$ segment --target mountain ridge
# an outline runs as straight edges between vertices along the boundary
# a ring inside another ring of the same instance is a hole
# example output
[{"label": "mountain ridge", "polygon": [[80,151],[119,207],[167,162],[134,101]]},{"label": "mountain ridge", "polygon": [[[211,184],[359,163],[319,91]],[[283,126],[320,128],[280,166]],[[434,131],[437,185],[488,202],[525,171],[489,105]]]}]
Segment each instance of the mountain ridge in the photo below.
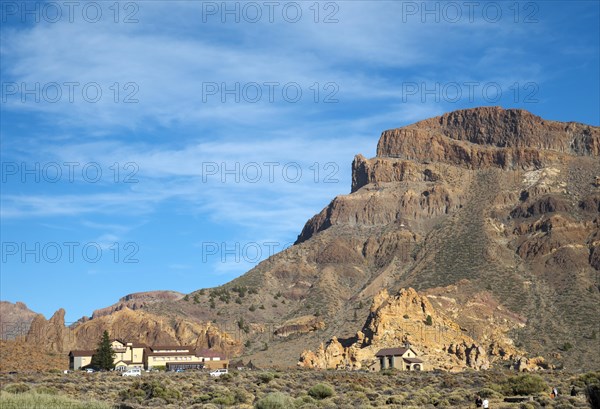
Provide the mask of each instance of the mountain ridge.
[{"label": "mountain ridge", "polygon": [[351,339],[370,313],[368,307],[383,289],[393,294],[410,287],[429,300],[436,310],[455,321],[474,342],[481,342],[494,311],[502,311],[506,318],[522,324],[504,328],[501,320],[491,324],[519,349],[549,359],[549,365],[574,369],[599,368],[600,359],[595,352],[600,301],[600,127],[570,122],[547,121],[524,110],[484,107],[456,111],[381,133],[375,158],[368,159],[359,154],[353,160],[351,193],[335,197],[327,207],[307,221],[294,246],[268,258],[243,275],[217,288],[196,290],[186,297],[141,304],[139,310],[171,319],[211,322],[246,346],[242,353],[260,366],[294,366],[305,349],[315,350],[327,339]]}]

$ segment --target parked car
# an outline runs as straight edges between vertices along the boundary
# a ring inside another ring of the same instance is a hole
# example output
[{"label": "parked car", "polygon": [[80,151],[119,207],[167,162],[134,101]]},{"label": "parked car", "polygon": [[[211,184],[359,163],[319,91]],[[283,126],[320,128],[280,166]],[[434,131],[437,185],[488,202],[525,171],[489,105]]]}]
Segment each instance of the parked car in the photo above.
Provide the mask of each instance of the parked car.
[{"label": "parked car", "polygon": [[132,368],[134,369],[130,369],[122,373],[122,376],[141,376],[141,369],[137,368]]},{"label": "parked car", "polygon": [[228,373],[228,369],[217,369],[215,370],[210,372],[210,376],[217,377],[222,376],[220,375],[226,374]]},{"label": "parked car", "polygon": [[86,371],[88,373],[92,373],[96,371],[92,368],[87,368]]}]

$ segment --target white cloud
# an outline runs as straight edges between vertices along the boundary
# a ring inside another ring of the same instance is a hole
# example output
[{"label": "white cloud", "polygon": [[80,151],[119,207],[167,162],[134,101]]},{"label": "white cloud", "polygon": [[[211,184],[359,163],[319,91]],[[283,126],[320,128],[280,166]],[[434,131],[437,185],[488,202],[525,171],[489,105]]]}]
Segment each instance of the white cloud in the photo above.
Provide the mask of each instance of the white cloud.
[{"label": "white cloud", "polygon": [[[305,5],[306,18],[297,24],[286,23],[281,18],[273,24],[221,24],[217,19],[202,24],[202,3],[145,2],[140,3],[139,24],[90,24],[85,22],[44,24],[21,30],[3,30],[4,78],[18,83],[35,84],[76,82],[75,104],[67,102],[68,87],[61,87],[64,95],[58,103],[24,103],[9,99],[4,109],[37,111],[52,115],[54,122],[68,127],[141,129],[156,124],[169,127],[179,124],[217,124],[221,125],[269,123],[273,127],[310,117],[310,112],[324,108],[322,104],[313,107],[308,101],[313,95],[312,84],[334,82],[340,87],[337,95],[343,104],[362,101],[400,101],[398,83],[412,78],[424,66],[444,66],[449,73],[473,69],[467,61],[453,58],[457,48],[473,53],[488,43],[471,34],[482,30],[493,31],[496,36],[515,36],[520,26],[505,24],[468,23],[460,24],[423,24],[417,17],[402,21],[402,4],[386,3],[386,7],[373,7],[372,2],[342,2],[336,15],[340,22],[333,24],[313,23],[313,11]],[[288,104],[280,94],[274,103],[267,103],[267,87],[262,87],[263,96],[258,103],[221,103],[218,95],[203,95],[203,83],[246,84],[250,82],[277,82],[282,85],[294,82],[302,87],[304,104]],[[85,102],[79,93],[83,85],[98,83],[103,93],[98,103]],[[123,99],[132,92],[139,103],[124,103]],[[120,90],[115,104],[113,83],[118,83]],[[489,68],[501,73],[502,66],[487,64]],[[327,93],[322,89],[320,99]]]}]

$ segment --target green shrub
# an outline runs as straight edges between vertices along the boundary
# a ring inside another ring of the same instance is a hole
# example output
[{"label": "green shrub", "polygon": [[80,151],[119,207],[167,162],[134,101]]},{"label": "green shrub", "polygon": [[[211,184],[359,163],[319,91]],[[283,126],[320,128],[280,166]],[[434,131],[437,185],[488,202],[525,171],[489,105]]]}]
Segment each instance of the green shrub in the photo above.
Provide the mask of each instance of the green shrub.
[{"label": "green shrub", "polygon": [[433,325],[433,323],[431,315],[427,315],[425,322],[426,325],[431,326]]},{"label": "green shrub", "polygon": [[274,375],[272,373],[268,372],[266,372],[258,374],[258,378],[261,384],[262,383],[266,384],[268,383],[274,379]]},{"label": "green shrub", "polygon": [[157,380],[153,380],[151,381],[143,382],[137,381],[129,388],[120,392],[119,394],[122,399],[135,399],[139,401],[140,399],[145,400],[150,400],[156,398],[160,398],[170,403],[176,400],[180,400],[182,396],[178,390],[167,387]]},{"label": "green shrub", "polygon": [[45,386],[40,386],[35,388],[34,392],[38,394],[55,395],[57,395],[58,394],[57,390],[51,387]]},{"label": "green shrub", "polygon": [[507,379],[505,386],[506,395],[512,394],[515,395],[530,395],[539,393],[548,390],[548,386],[544,380],[540,376],[536,375],[525,374],[523,375],[514,376]]},{"label": "green shrub", "polygon": [[236,400],[234,395],[230,393],[225,393],[223,394],[218,396],[214,398],[213,398],[211,402],[215,404],[220,405],[230,406],[235,404]]},{"label": "green shrub", "polygon": [[478,395],[482,398],[488,398],[497,399],[502,397],[502,394],[497,391],[490,388],[482,388],[478,393]]},{"label": "green shrub", "polygon": [[600,383],[600,372],[590,372],[580,376],[574,383],[579,387],[583,387],[587,385],[595,384],[596,383]]},{"label": "green shrub", "polygon": [[194,399],[193,403],[203,403],[208,401],[211,400],[211,396],[208,394],[201,394]]},{"label": "green shrub", "polygon": [[570,342],[566,342],[561,346],[560,345],[559,349],[566,352],[573,348],[573,346]]},{"label": "green shrub", "polygon": [[21,383],[17,383],[15,384],[11,384],[7,385],[4,389],[5,392],[7,392],[15,394],[20,394],[28,392],[30,388],[27,384]]},{"label": "green shrub", "polygon": [[16,394],[0,392],[0,407],[3,409],[21,409],[25,408],[62,409],[68,408],[71,409],[111,409],[112,406],[101,402],[93,401],[79,401],[58,395],[51,395],[32,393],[31,392]]},{"label": "green shrub", "polygon": [[242,389],[238,388],[234,391],[235,403],[240,404],[247,404],[252,402],[253,400],[253,395],[250,393]]},{"label": "green shrub", "polygon": [[309,389],[308,394],[312,397],[320,400],[333,396],[334,392],[332,387],[326,384],[320,383],[316,385],[315,385]]},{"label": "green shrub", "polygon": [[386,404],[389,405],[398,405],[403,403],[404,399],[404,397],[400,395],[392,395],[394,396],[390,396],[386,401]]},{"label": "green shrub", "polygon": [[290,396],[280,392],[275,392],[267,395],[263,398],[258,401],[255,405],[256,409],[288,409],[293,407],[293,400]]}]

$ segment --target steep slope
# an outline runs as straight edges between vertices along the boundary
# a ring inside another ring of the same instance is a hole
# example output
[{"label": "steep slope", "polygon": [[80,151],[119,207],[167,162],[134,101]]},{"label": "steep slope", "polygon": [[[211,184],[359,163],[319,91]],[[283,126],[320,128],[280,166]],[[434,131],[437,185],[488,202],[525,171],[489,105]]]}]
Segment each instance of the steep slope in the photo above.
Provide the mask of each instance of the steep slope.
[{"label": "steep slope", "polygon": [[141,309],[168,318],[212,322],[246,346],[244,353],[259,365],[293,366],[304,349],[316,350],[323,341],[336,337],[349,340],[356,335],[374,297],[384,288],[394,295],[401,288],[412,288],[427,296],[434,309],[461,327],[462,333],[479,346],[485,344],[492,333],[501,333],[518,348],[532,355],[543,355],[554,365],[580,369],[600,367],[598,348],[600,305],[600,128],[582,124],[548,121],[522,110],[487,107],[457,111],[382,133],[375,158],[367,159],[360,155],[354,158],[351,193],[339,196],[306,223],[295,245],[269,258],[244,275],[219,288],[196,291],[184,298],[143,304]]}]

